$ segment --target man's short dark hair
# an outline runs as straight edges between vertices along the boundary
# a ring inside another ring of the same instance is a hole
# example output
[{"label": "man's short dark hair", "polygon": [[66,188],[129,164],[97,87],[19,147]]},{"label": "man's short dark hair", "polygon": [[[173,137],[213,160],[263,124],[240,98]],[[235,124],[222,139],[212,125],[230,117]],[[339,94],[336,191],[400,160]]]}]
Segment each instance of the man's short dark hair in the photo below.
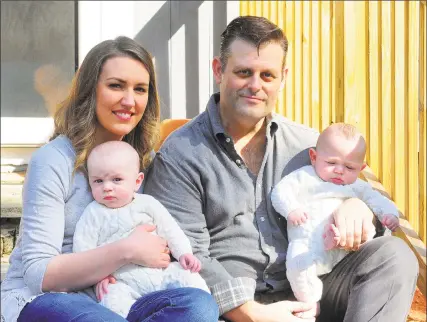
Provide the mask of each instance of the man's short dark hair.
[{"label": "man's short dark hair", "polygon": [[284,66],[287,52],[288,50],[288,41],[282,29],[264,17],[250,16],[239,16],[230,22],[224,31],[221,35],[220,54],[221,65],[223,70],[225,69],[230,53],[230,45],[234,40],[238,39],[246,41],[254,45],[259,50],[262,45],[270,43],[277,43],[283,48],[284,53],[282,66]]}]

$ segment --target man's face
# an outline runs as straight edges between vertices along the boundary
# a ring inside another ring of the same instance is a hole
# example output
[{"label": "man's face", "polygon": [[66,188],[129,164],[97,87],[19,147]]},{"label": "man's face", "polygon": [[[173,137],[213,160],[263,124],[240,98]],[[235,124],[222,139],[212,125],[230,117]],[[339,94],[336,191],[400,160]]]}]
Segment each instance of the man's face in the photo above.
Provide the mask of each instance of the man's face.
[{"label": "man's face", "polygon": [[275,106],[280,87],[285,75],[282,65],[284,56],[283,50],[279,44],[275,43],[271,43],[265,44],[260,47],[259,52],[255,46],[245,41],[237,39],[230,46],[230,54],[224,71],[221,70],[221,64],[218,57],[213,65],[216,81],[220,88],[220,101],[221,115],[230,120],[239,120],[239,122],[251,123],[257,122],[272,112]]}]

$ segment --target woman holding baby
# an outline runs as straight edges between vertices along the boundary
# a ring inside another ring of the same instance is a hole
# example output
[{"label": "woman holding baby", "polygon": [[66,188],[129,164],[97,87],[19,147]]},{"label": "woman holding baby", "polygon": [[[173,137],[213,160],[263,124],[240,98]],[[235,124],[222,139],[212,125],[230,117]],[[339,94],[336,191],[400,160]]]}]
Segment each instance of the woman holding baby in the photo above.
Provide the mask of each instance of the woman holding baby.
[{"label": "woman holding baby", "polygon": [[[23,210],[19,238],[10,259],[10,267],[1,286],[2,322],[63,321],[126,321],[123,317],[99,304],[93,286],[121,267],[130,263],[153,268],[165,268],[171,263],[166,240],[149,233],[155,230],[154,226],[146,225],[138,226],[127,238],[90,250],[79,253],[72,253],[75,226],[84,209],[93,199],[85,173],[88,154],[96,146],[107,141],[122,140],[128,143],[138,152],[141,169],[146,169],[152,160],[159,122],[159,102],[154,68],[151,55],[135,41],[126,37],[120,37],[99,43],[89,52],[75,76],[68,98],[62,103],[55,116],[55,128],[52,140],[35,152],[29,164],[23,190]],[[127,317],[128,321],[218,321],[218,308],[212,296],[206,292],[195,288],[179,288],[155,292],[141,297],[132,307]]]}]

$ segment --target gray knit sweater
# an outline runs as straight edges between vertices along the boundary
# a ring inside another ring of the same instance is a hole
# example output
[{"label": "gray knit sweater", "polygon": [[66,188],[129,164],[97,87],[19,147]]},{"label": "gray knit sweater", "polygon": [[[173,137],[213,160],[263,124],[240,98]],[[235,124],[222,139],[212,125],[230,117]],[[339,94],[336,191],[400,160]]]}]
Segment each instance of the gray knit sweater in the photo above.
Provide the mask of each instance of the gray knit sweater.
[{"label": "gray knit sweater", "polygon": [[[59,136],[36,151],[33,155],[28,167],[23,190],[23,211],[19,237],[10,258],[10,267],[4,280],[1,285],[2,315],[6,322],[15,321],[26,302],[32,300],[34,296],[42,294],[42,283],[46,268],[50,260],[57,255],[72,252],[73,236],[76,224],[84,209],[93,200],[86,178],[79,172],[73,178],[72,174],[75,158],[75,152],[69,139],[63,136]],[[89,289],[84,292],[95,298],[93,292]]]}]

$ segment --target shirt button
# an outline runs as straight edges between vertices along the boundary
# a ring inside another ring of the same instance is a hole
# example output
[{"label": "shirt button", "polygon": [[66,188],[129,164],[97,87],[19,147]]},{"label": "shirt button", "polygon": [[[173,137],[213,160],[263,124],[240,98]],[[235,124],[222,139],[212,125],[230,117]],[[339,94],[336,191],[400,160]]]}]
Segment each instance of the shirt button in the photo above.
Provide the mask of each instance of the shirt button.
[{"label": "shirt button", "polygon": [[231,139],[230,138],[226,138],[226,142],[229,143],[230,143]]},{"label": "shirt button", "polygon": [[261,222],[264,222],[265,221],[265,217],[260,217]]},{"label": "shirt button", "polygon": [[241,160],[239,159],[237,159],[236,162],[239,166],[241,164]]}]

